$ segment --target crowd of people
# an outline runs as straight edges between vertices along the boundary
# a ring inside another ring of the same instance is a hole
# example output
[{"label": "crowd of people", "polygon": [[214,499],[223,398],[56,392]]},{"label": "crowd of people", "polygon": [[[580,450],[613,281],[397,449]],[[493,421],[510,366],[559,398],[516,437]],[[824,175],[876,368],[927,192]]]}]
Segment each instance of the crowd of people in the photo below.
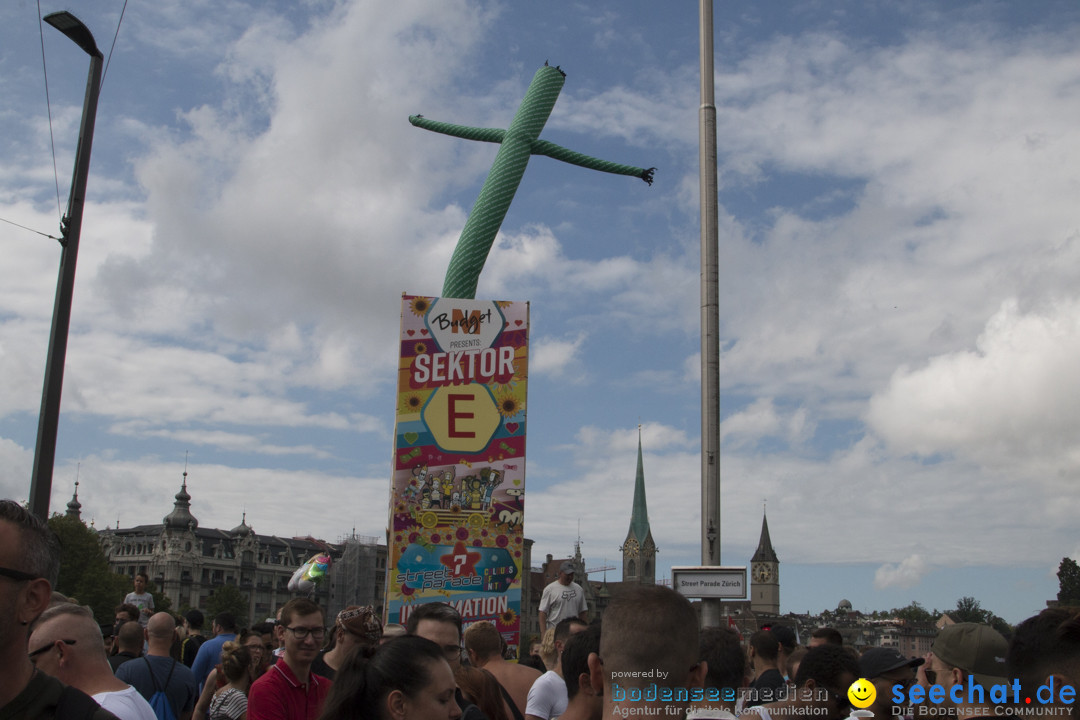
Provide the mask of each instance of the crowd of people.
[{"label": "crowd of people", "polygon": [[115,626],[101,627],[88,608],[51,590],[59,565],[59,549],[48,527],[16,502],[0,499],[0,719],[160,720],[602,720],[636,718],[780,720],[785,715],[823,720],[1071,714],[1080,677],[1080,608],[1050,608],[1019,624],[1009,640],[987,625],[963,623],[942,627],[926,657],[906,657],[894,648],[853,649],[834,628],[818,628],[803,647],[791,627],[764,628],[745,639],[728,627],[698,629],[697,613],[687,599],[667,587],[642,585],[615,595],[599,621],[587,625],[576,605],[563,614],[552,608],[546,619],[557,619],[536,650],[543,669],[505,659],[505,640],[492,622],[474,622],[464,629],[460,613],[444,602],[414,605],[405,626],[383,624],[373,608],[353,606],[328,619],[320,605],[302,597],[285,603],[274,621],[242,629],[230,613],[217,614],[204,637],[204,617],[195,609],[180,617],[154,610],[145,575],[136,577],[133,590],[116,609]]}]

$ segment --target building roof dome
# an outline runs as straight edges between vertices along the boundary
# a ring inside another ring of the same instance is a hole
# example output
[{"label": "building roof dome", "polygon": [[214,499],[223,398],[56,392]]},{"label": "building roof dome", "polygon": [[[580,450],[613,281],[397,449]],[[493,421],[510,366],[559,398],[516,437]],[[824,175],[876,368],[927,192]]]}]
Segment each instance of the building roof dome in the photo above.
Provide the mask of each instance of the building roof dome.
[{"label": "building roof dome", "polygon": [[178,530],[195,529],[198,525],[198,520],[190,513],[190,503],[191,497],[186,490],[186,481],[187,473],[185,469],[181,490],[175,495],[174,510],[162,519],[166,529],[174,529]]},{"label": "building roof dome", "polygon": [[246,513],[244,511],[241,524],[230,530],[230,534],[240,537],[246,537],[252,533],[252,528],[246,524]]}]

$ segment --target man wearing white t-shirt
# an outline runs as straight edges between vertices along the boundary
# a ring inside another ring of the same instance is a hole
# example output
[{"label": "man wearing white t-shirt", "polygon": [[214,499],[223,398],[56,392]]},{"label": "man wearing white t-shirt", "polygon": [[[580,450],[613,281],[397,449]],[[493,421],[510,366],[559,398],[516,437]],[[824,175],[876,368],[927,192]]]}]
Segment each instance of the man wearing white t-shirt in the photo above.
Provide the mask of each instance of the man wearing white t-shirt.
[{"label": "man wearing white t-shirt", "polygon": [[543,631],[554,627],[563,619],[575,617],[585,622],[587,614],[587,605],[583,588],[574,581],[575,568],[572,562],[566,561],[560,565],[558,579],[546,586],[542,595],[538,615],[539,624]]},{"label": "man wearing white t-shirt", "polygon": [[554,639],[556,654],[556,663],[554,668],[535,680],[528,692],[525,713],[525,720],[555,720],[566,710],[568,703],[568,690],[562,674],[562,652],[565,644],[571,635],[587,630],[587,626],[579,618],[566,618],[554,628]]},{"label": "man wearing white t-shirt", "polygon": [[157,720],[156,715],[147,701],[132,687],[115,676],[105,654],[100,628],[88,608],[70,603],[61,603],[45,611],[36,622],[30,638],[28,655],[38,669],[89,695],[102,707],[122,720]]}]

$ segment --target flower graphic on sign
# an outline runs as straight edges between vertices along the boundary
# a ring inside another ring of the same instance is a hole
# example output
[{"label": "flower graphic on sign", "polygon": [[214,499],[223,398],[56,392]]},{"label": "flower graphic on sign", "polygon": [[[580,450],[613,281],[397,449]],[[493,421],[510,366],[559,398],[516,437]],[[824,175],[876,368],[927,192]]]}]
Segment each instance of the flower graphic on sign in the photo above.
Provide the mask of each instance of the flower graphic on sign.
[{"label": "flower graphic on sign", "polygon": [[426,312],[430,309],[431,303],[430,299],[426,297],[414,297],[409,304],[411,311],[418,316],[424,316]]}]

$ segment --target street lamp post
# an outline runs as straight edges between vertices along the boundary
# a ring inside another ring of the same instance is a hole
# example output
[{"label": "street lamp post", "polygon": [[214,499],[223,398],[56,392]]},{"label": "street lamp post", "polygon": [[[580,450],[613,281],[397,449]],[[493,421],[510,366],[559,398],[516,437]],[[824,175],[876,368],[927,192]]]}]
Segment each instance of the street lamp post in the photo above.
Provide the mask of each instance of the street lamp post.
[{"label": "street lamp post", "polygon": [[[702,445],[701,464],[701,553],[703,566],[719,566],[721,562],[720,469],[719,316],[719,270],[717,153],[713,50],[713,0],[700,0],[699,18],[700,32],[701,100],[699,112],[701,247],[701,371],[702,394],[701,439]],[[721,600],[714,598],[702,599],[702,623],[704,627],[720,625]]]},{"label": "street lamp post", "polygon": [[90,65],[67,213],[61,220],[61,241],[62,249],[49,344],[29,501],[31,512],[43,520],[48,517],[64,369],[77,257],[96,112],[102,77],[103,57],[89,29],[71,13],[64,11],[46,15],[43,20],[67,36],[90,56]]}]

